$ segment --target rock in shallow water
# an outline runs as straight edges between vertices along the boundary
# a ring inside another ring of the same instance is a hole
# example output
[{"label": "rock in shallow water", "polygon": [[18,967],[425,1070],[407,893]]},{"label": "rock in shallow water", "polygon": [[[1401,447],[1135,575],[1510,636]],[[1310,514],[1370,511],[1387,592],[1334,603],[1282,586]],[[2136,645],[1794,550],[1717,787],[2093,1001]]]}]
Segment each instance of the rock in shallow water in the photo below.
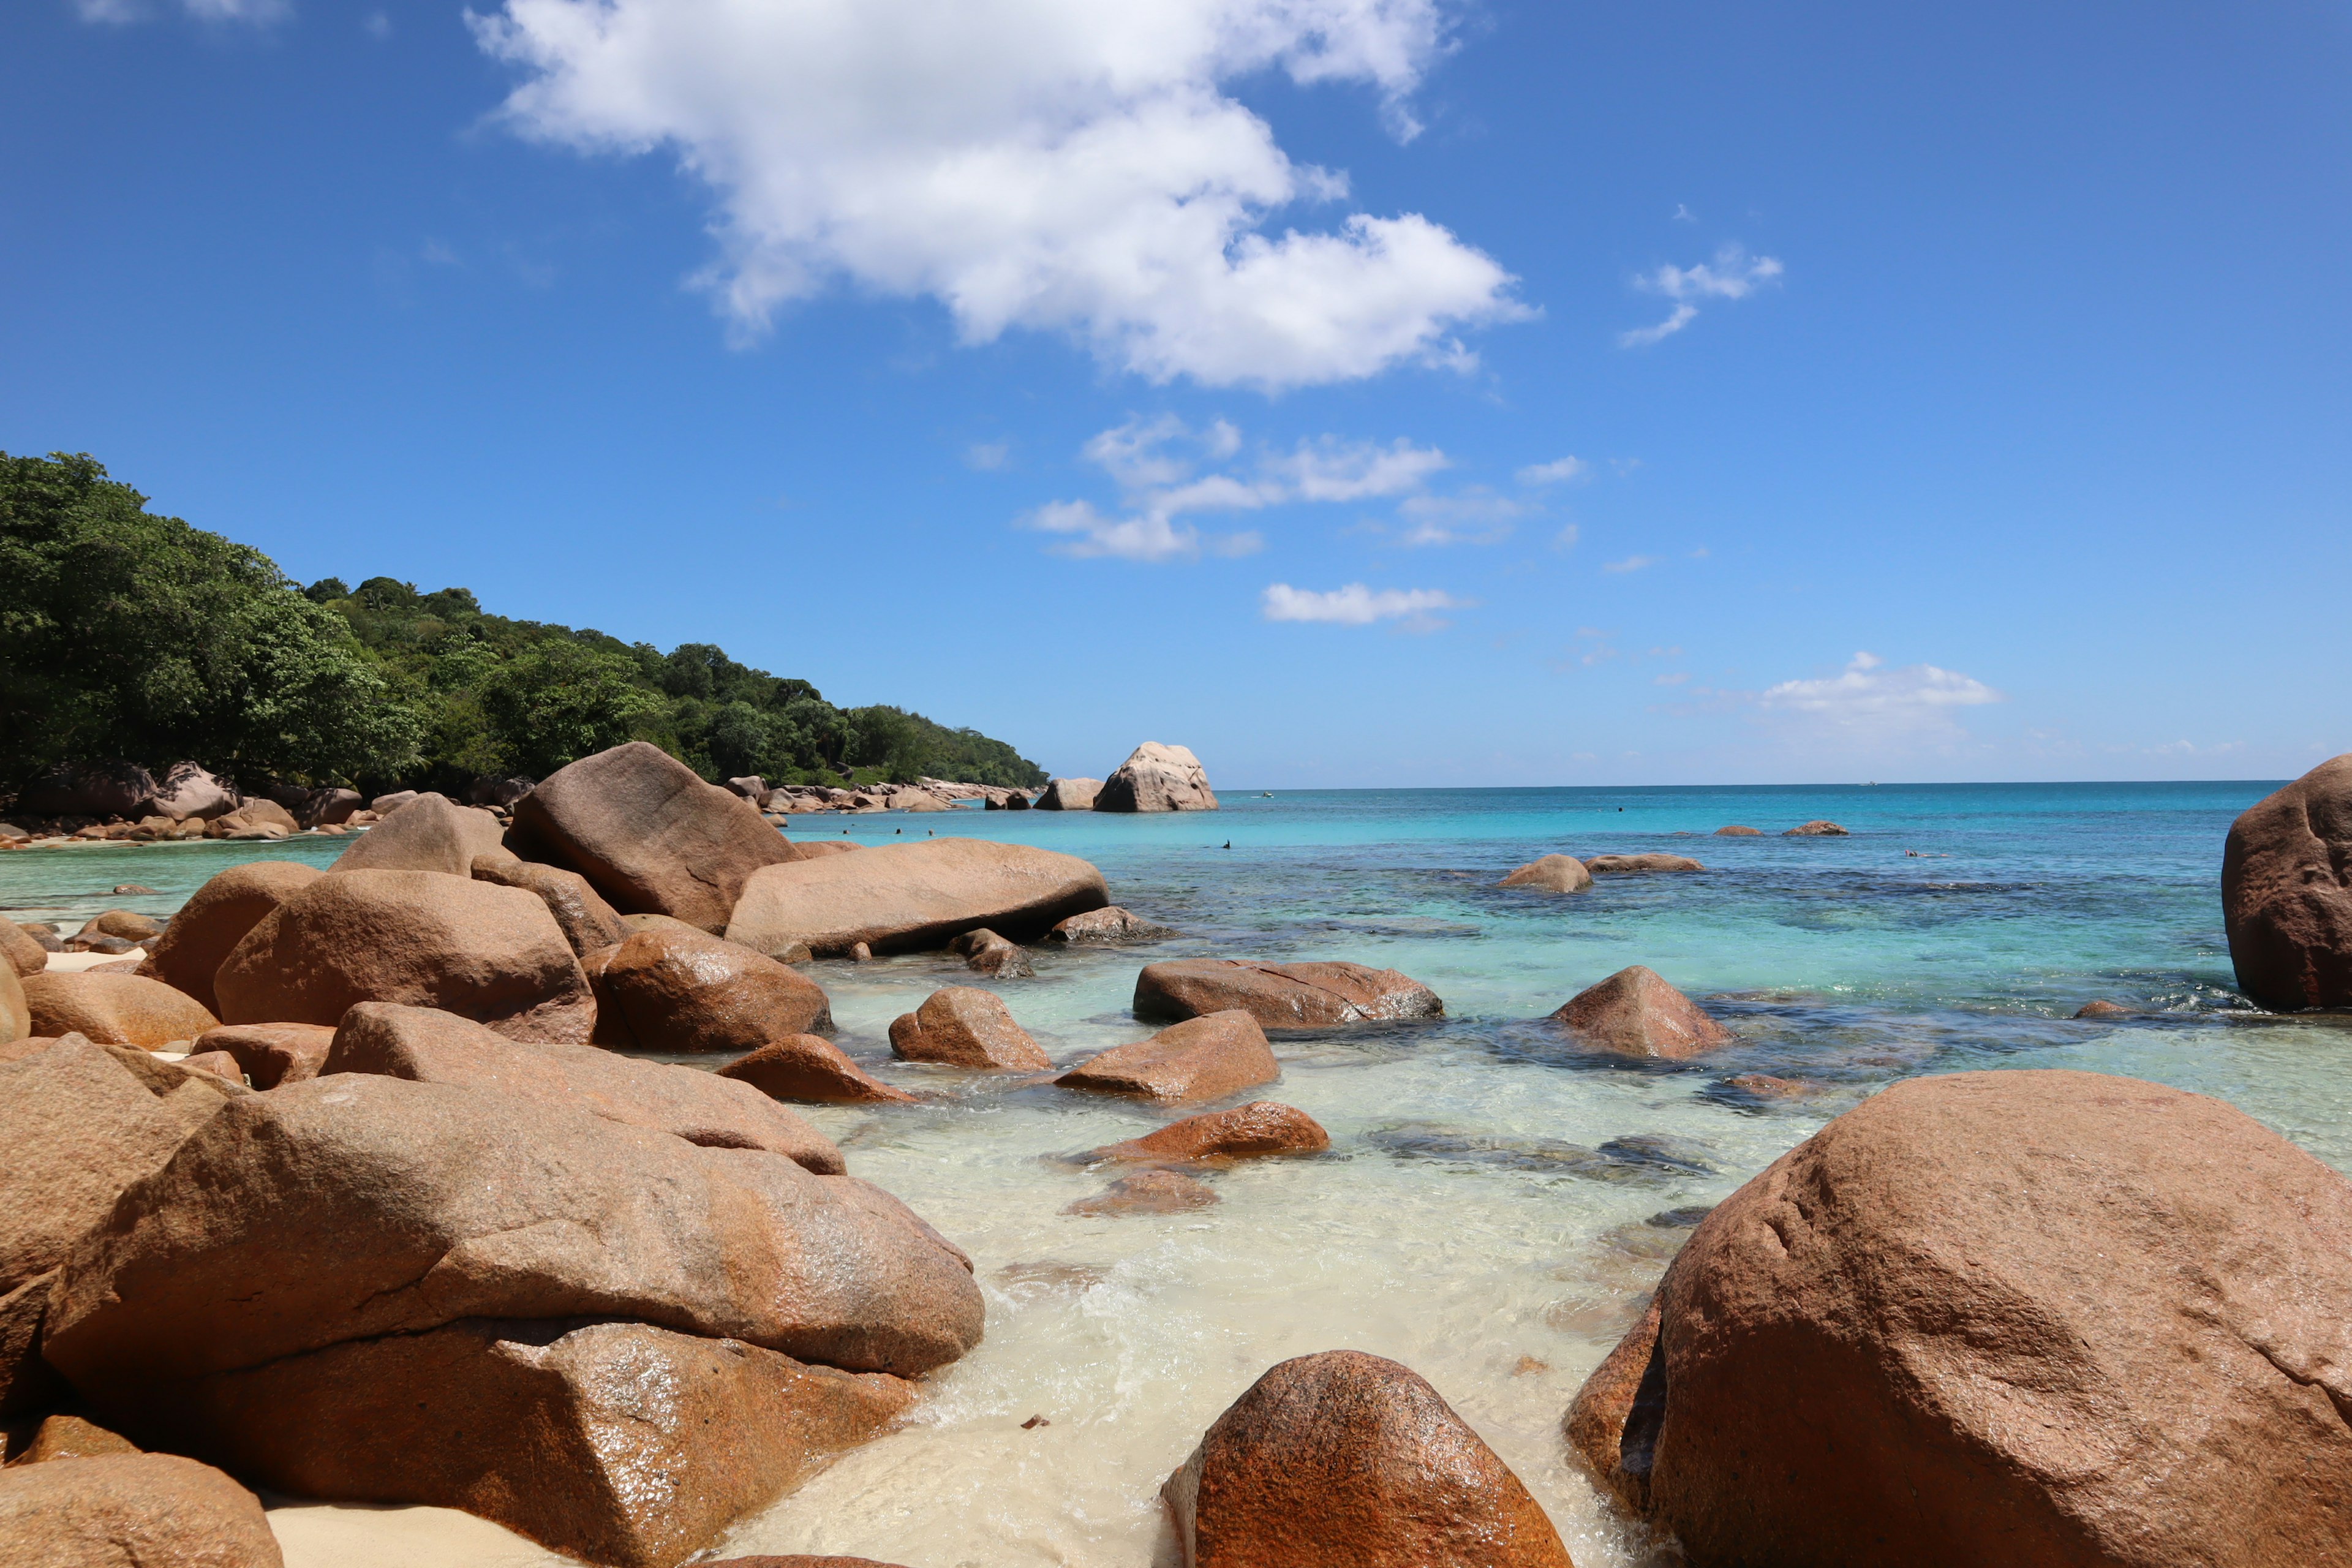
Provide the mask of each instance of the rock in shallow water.
[{"label": "rock in shallow water", "polygon": [[1139,1215],[1161,1215],[1186,1212],[1215,1205],[1220,1199],[1213,1189],[1194,1178],[1177,1172],[1158,1169],[1115,1180],[1102,1194],[1073,1203],[1063,1209],[1065,1215],[1098,1217]]},{"label": "rock in shallow water", "polygon": [[2352,1559],[2352,1183],[2220,1101],[2134,1080],[2062,1070],[1956,1074],[1901,1082],[1844,1115],[1747,1184],[1702,1222],[1659,1286],[1657,1312],[1603,1363],[1569,1414],[1569,1437],[1626,1503],[1677,1534],[1692,1564],[1899,1563],[1937,1568],[1990,1563],[2340,1568]]},{"label": "rock in shallow water", "polygon": [[717,1070],[720,1077],[740,1080],[775,1100],[819,1103],[913,1103],[915,1096],[874,1079],[829,1040],[804,1033],[774,1040]]},{"label": "rock in shallow water", "polygon": [[636,930],[617,946],[591,954],[588,963],[604,1014],[598,1041],[681,1053],[746,1052],[780,1037],[832,1029],[829,997],[816,983],[767,954],[698,931],[674,928]]},{"label": "rock in shallow water", "polygon": [[1078,1090],[1145,1098],[1170,1102],[1214,1099],[1278,1079],[1281,1072],[1262,1029],[1247,1012],[1232,1010],[1208,1014],[1168,1027],[1146,1040],[1100,1053],[1055,1079],[1056,1085]]},{"label": "rock in shallow water", "polygon": [[1118,906],[1109,906],[1066,918],[1046,933],[1045,940],[1051,943],[1111,945],[1158,941],[1176,934],[1171,929],[1146,921]]},{"label": "rock in shallow water", "polygon": [[1278,1101],[1260,1100],[1229,1110],[1201,1114],[1174,1122],[1145,1136],[1097,1149],[1088,1157],[1094,1160],[1146,1161],[1229,1160],[1319,1152],[1330,1146],[1328,1131],[1305,1112]]},{"label": "rock in shallow water", "polygon": [[1582,991],[1549,1016],[1584,1044],[1625,1057],[1684,1060],[1732,1043],[1734,1036],[1653,970],[1634,964]]},{"label": "rock in shallow water", "polygon": [[1139,745],[1094,795],[1093,809],[1099,812],[1140,812],[1215,810],[1219,805],[1198,759],[1187,748],[1147,742]]},{"label": "rock in shallow water", "polygon": [[1510,872],[1496,885],[1506,888],[1528,888],[1557,893],[1576,893],[1591,889],[1592,878],[1587,866],[1571,856],[1554,854],[1542,857]]},{"label": "rock in shallow water", "polygon": [[1602,855],[1587,858],[1584,864],[1593,876],[1662,873],[1698,872],[1706,869],[1702,863],[1691,858],[1662,853],[1645,853],[1632,855]]},{"label": "rock in shallow water", "polygon": [[2226,842],[2221,879],[2228,943],[2239,985],[2249,998],[2273,1012],[2352,1005],[2352,753],[2325,763],[2252,806],[2234,821]]},{"label": "rock in shallow water", "polygon": [[900,1016],[888,1026],[893,1053],[903,1059],[978,1069],[1041,1071],[1051,1068],[1051,1058],[1014,1020],[1000,997],[978,987],[952,986],[935,992],[915,1012]]},{"label": "rock in shallow water", "polygon": [[1139,975],[1132,1005],[1137,1016],[1150,1021],[1180,1020],[1231,1009],[1246,1010],[1265,1029],[1299,1029],[1442,1016],[1444,1004],[1428,987],[1398,972],[1343,962],[1276,964],[1237,960],[1198,959],[1170,961],[1147,966]]}]

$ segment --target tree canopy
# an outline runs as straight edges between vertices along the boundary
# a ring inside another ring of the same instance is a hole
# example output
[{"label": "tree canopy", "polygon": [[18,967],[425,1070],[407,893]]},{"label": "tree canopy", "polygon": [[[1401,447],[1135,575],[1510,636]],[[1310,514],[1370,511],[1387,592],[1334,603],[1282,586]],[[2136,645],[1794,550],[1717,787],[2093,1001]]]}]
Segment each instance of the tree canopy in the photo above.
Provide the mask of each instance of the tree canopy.
[{"label": "tree canopy", "polygon": [[709,779],[759,773],[773,783],[836,783],[848,774],[908,781],[925,774],[1018,787],[1043,784],[1046,774],[1004,742],[887,705],[840,710],[809,683],[743,666],[711,644],[685,644],[667,653],[590,630],[492,616],[462,586],[425,593],[390,577],[293,585],[262,552],[145,509],[145,500],[87,456],[0,457],[0,789],[65,760],[122,759],[156,766],[186,758],[238,779],[456,788],[483,774],[542,776],[573,759],[634,738],[658,744]]}]

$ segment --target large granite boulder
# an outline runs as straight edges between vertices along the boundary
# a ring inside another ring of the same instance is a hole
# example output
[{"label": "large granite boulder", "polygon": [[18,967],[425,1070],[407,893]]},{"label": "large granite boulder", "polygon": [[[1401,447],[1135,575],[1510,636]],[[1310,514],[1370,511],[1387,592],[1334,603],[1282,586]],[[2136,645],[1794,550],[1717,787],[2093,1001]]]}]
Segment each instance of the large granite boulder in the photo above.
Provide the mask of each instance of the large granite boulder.
[{"label": "large granite boulder", "polygon": [[796,860],[800,853],[742,797],[700,779],[693,771],[648,742],[633,742],[575,762],[551,774],[515,805],[514,848],[526,858],[548,860],[583,874],[619,911],[667,913],[712,933],[724,931],[747,879],[758,868]]},{"label": "large granite boulder", "polygon": [[321,876],[259,919],[221,965],[215,980],[223,1022],[338,1024],[348,1008],[362,1001],[393,1002],[457,1013],[518,1039],[585,1042],[593,1031],[596,1007],[585,973],[544,903],[532,893],[427,870],[358,870]]},{"label": "large granite boulder", "polygon": [[1192,1116],[1170,1124],[1142,1137],[1099,1148],[1087,1156],[1094,1161],[1226,1163],[1247,1158],[1318,1152],[1329,1147],[1328,1132],[1303,1110],[1276,1101],[1261,1100],[1231,1110]]},{"label": "large granite boulder", "polygon": [[625,1321],[487,1321],[476,1318],[427,1331],[356,1342],[208,1378],[174,1390],[164,1420],[239,1474],[296,1496],[462,1508],[576,1558],[614,1568],[670,1568],[707,1547],[728,1525],[781,1495],[838,1453],[877,1436],[912,1405],[914,1384],[886,1373],[849,1373],[743,1343]]},{"label": "large granite boulder", "polygon": [[576,954],[583,955],[626,940],[631,929],[582,875],[546,864],[521,860],[503,852],[480,854],[470,863],[470,875],[476,879],[529,890],[542,900]]},{"label": "large granite boulder", "polygon": [[57,1037],[79,1033],[96,1042],[151,1048],[193,1038],[215,1027],[220,1021],[187,994],[158,980],[133,973],[58,971],[26,977],[21,984],[29,1012],[29,1035]]},{"label": "large granite boulder", "polygon": [[0,1046],[27,1038],[32,1034],[30,1005],[25,991],[22,979],[12,965],[0,965]]},{"label": "large granite boulder", "polygon": [[1591,889],[1592,877],[1587,866],[1575,858],[1563,854],[1552,854],[1518,867],[1506,876],[1498,885],[1505,888],[1528,888],[1557,893],[1576,893]]},{"label": "large granite boulder", "polygon": [[2252,806],[2234,821],[2225,843],[2221,892],[2228,940],[2240,988],[2255,1003],[2273,1011],[2352,1006],[2352,753],[2323,763]]},{"label": "large granite boulder", "polygon": [[1045,1070],[1052,1066],[1049,1056],[1014,1020],[999,996],[978,987],[952,986],[935,991],[916,1011],[895,1018],[888,1029],[893,1053],[902,1059],[981,1069]]},{"label": "large granite boulder", "polygon": [[1691,1564],[1902,1563],[1908,1568],[1976,1568],[1984,1563],[2343,1568],[2352,1558],[2352,1182],[2224,1103],[2149,1083],[2073,1071],[1995,1071],[1914,1079],[1880,1092],[1775,1163],[1703,1219],[1659,1286],[1657,1314],[1606,1363],[1570,1413],[1570,1436],[1628,1505],[1677,1536]]},{"label": "large granite boulder", "polygon": [[355,790],[339,787],[322,787],[312,792],[299,815],[299,820],[310,827],[346,825],[363,805],[362,798]]},{"label": "large granite boulder", "polygon": [[80,939],[87,940],[99,937],[113,937],[124,939],[135,943],[160,935],[164,927],[152,917],[129,909],[113,909],[103,911],[85,921],[78,934]]},{"label": "large granite boulder", "polygon": [[227,868],[203,883],[172,920],[148,961],[147,973],[183,991],[216,1016],[220,1009],[214,980],[223,962],[257,923],[295,893],[322,875],[315,867],[291,860],[262,860]]},{"label": "large granite boulder", "polygon": [[1174,1102],[1215,1099],[1278,1079],[1281,1070],[1257,1022],[1247,1011],[1233,1010],[1210,1014],[1171,1026],[1145,1040],[1102,1052],[1054,1079],[1057,1085],[1074,1089]]},{"label": "large granite boulder", "polygon": [[1571,1568],[1570,1556],[1547,1516],[1515,1475],[1423,1379],[1397,1363],[1351,1350],[1290,1359],[1273,1367],[1220,1416],[1162,1491],[1175,1523],[1184,1568]]},{"label": "large granite boulder", "polygon": [[1580,993],[1549,1016],[1587,1046],[1628,1057],[1662,1059],[1684,1059],[1731,1044],[1734,1035],[1647,966],[1633,964]]},{"label": "large granite boulder", "polygon": [[283,1556],[257,1497],[219,1470],[184,1458],[158,1453],[52,1460],[0,1469],[0,1562],[37,1568],[283,1568]]},{"label": "large granite boulder", "polygon": [[877,953],[939,948],[957,935],[986,926],[1016,940],[1039,934],[1065,917],[1106,905],[1109,896],[1099,870],[1076,857],[1023,846],[962,838],[939,838],[767,867],[750,876],[726,931],[729,939],[765,952],[779,952],[801,943],[818,955],[840,955],[862,942]]},{"label": "large granite boulder", "polygon": [[1032,804],[1037,810],[1092,810],[1103,786],[1102,781],[1086,778],[1055,778],[1049,781]]},{"label": "large granite boulder", "polygon": [[[645,1048],[686,1053],[751,1051],[776,1038],[833,1028],[827,995],[816,983],[761,952],[694,930],[645,929],[633,931],[619,946],[590,955],[597,993],[603,1007],[625,1027],[629,1042]],[[609,1028],[599,1039],[616,1044]]]},{"label": "large granite boulder", "polygon": [[887,1194],[848,1176],[819,1176],[766,1150],[709,1149],[579,1110],[477,1088],[338,1072],[232,1100],[193,1132],[158,1172],[133,1184],[68,1255],[45,1331],[44,1354],[102,1409],[135,1422],[166,1386],[353,1341],[421,1332],[469,1318],[624,1318],[714,1339],[733,1338],[839,1369],[916,1375],[958,1358],[979,1341],[982,1306],[965,1258]]},{"label": "large granite boulder", "polygon": [[1148,742],[1138,747],[1101,786],[1093,802],[1093,810],[1111,812],[1218,810],[1218,801],[1210,787],[1202,764],[1187,748]]},{"label": "large granite boulder", "polygon": [[800,1034],[775,1039],[717,1070],[719,1077],[742,1082],[773,1100],[818,1103],[910,1103],[916,1097],[874,1079],[832,1043],[818,1036]]},{"label": "large granite boulder", "polygon": [[1170,961],[1147,966],[1139,974],[1132,1005],[1137,1016],[1149,1020],[1179,1020],[1229,1009],[1244,1009],[1268,1029],[1314,1029],[1358,1023],[1442,1017],[1444,1003],[1426,986],[1395,970],[1377,970],[1350,962],[1329,962],[1276,964],[1238,960],[1196,959]]},{"label": "large granite boulder", "polygon": [[32,934],[15,922],[0,916],[0,965],[19,977],[41,973],[47,966],[47,950]]},{"label": "large granite boulder", "polygon": [[706,1148],[767,1149],[821,1174],[839,1174],[846,1169],[840,1149],[797,1115],[750,1086],[690,1068],[630,1059],[591,1046],[510,1041],[482,1026],[445,1012],[391,1004],[362,1003],[351,1008],[335,1032],[319,1074],[363,1073],[501,1092],[537,1104],[578,1109],[622,1124],[669,1133]]},{"label": "large granite boulder", "polygon": [[141,817],[157,788],[153,778],[143,767],[121,762],[67,763],[34,779],[19,792],[16,809],[34,816]]},{"label": "large granite boulder", "polygon": [[433,871],[458,877],[469,876],[477,856],[502,849],[506,827],[490,811],[457,804],[439,793],[428,792],[417,795],[359,837],[329,868],[330,871],[380,870]]},{"label": "large granite boulder", "polygon": [[235,811],[242,803],[242,795],[232,786],[193,762],[172,764],[156,781],[152,794],[140,808],[144,816],[162,816],[176,822],[193,819],[211,820]]}]

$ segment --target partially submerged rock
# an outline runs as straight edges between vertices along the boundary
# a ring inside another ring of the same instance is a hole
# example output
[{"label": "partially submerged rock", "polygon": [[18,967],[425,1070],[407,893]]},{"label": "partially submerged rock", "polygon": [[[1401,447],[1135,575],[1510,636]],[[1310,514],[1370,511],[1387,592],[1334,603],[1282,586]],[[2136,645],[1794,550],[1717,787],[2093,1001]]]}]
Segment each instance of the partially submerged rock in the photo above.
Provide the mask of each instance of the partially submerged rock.
[{"label": "partially submerged rock", "polygon": [[1222,1161],[1321,1152],[1331,1142],[1326,1130],[1304,1111],[1276,1101],[1261,1100],[1231,1110],[1197,1115],[1170,1124],[1142,1137],[1096,1149],[1089,1157],[1095,1160],[1140,1161]]},{"label": "partially submerged rock", "polygon": [[1660,1284],[1657,1314],[1613,1354],[1571,1413],[1569,1436],[1626,1503],[1676,1535],[1693,1564],[1892,1563],[1942,1568],[1993,1563],[2330,1565],[2352,1563],[2352,1183],[2221,1101],[2144,1082],[2072,1071],[1998,1071],[1912,1079],[1874,1096],[1775,1163],[1703,1220]]},{"label": "partially submerged rock", "polygon": [[1582,991],[1549,1016],[1588,1046],[1630,1057],[1682,1060],[1732,1043],[1734,1036],[1646,965],[1633,965]]},{"label": "partially submerged rock", "polygon": [[955,938],[949,945],[950,951],[963,954],[967,967],[976,973],[998,978],[1034,978],[1034,967],[1025,951],[999,933],[984,928]]},{"label": "partially submerged rock", "polygon": [[767,867],[750,876],[726,931],[729,939],[768,953],[803,944],[818,955],[839,955],[862,942],[877,953],[936,949],[958,935],[984,926],[1016,938],[1041,932],[1068,915],[1103,907],[1109,900],[1100,871],[1081,858],[1030,847],[962,838],[939,838]]},{"label": "partially submerged rock", "polygon": [[1556,1530],[1517,1477],[1423,1379],[1399,1363],[1354,1351],[1338,1351],[1288,1360],[1273,1367],[1218,1418],[1162,1491],[1177,1530],[1183,1568],[1572,1568]]},{"label": "partially submerged rock", "polygon": [[811,1034],[794,1034],[773,1040],[717,1070],[720,1077],[740,1080],[774,1100],[822,1103],[873,1103],[914,1102],[915,1096],[875,1079],[830,1041]]},{"label": "partially submerged rock", "polygon": [[1443,1002],[1426,986],[1400,973],[1342,961],[1278,964],[1237,960],[1192,959],[1150,964],[1139,975],[1132,1005],[1138,1016],[1148,1020],[1181,1019],[1237,1008],[1250,1012],[1265,1029],[1308,1029],[1359,1023],[1443,1016]]},{"label": "partially submerged rock", "polygon": [[2259,1005],[2273,1011],[2352,1006],[2352,753],[2325,763],[2254,805],[2234,821],[2226,841],[2221,871],[2221,893],[2228,942],[2240,990]]},{"label": "partially submerged rock", "polygon": [[2105,999],[2095,999],[2084,1005],[2071,1016],[2076,1020],[2096,1020],[2127,1016],[2132,1016],[2133,1010]]},{"label": "partially submerged rock", "polygon": [[1801,824],[1784,832],[1783,837],[1836,837],[1848,836],[1848,830],[1834,822],[1824,819],[1815,819]]},{"label": "partially submerged rock", "polygon": [[579,1109],[624,1125],[667,1132],[701,1147],[769,1150],[820,1174],[839,1174],[846,1169],[840,1149],[800,1117],[749,1085],[691,1068],[635,1060],[589,1046],[515,1042],[454,1015],[422,1008],[370,1003],[354,1005],[337,1030],[320,1073],[364,1073],[500,1092],[532,1103]]},{"label": "partially submerged rock", "polygon": [[28,1009],[29,1035],[58,1037],[78,1033],[100,1044],[116,1044],[148,1048],[194,1037],[215,1026],[220,1021],[185,993],[161,981],[133,973],[58,971],[28,976],[20,982]]},{"label": "partially submerged rock", "polygon": [[1114,1180],[1103,1193],[1070,1204],[1061,1211],[1066,1215],[1087,1216],[1110,1216],[1183,1213],[1215,1205],[1219,1200],[1216,1191],[1195,1178],[1171,1170],[1151,1170]]},{"label": "partially submerged rock", "polygon": [[283,1568],[282,1553],[257,1498],[221,1471],[184,1458],[158,1453],[62,1459],[0,1469],[0,1561],[37,1568]]},{"label": "partially submerged rock", "polygon": [[760,952],[695,930],[637,930],[615,948],[597,955],[596,992],[606,1006],[625,1020],[629,1035],[638,1046],[651,1049],[691,1053],[750,1051],[776,1038],[833,1028],[827,994],[814,981]]},{"label": "partially submerged rock", "polygon": [[329,868],[330,871],[378,870],[433,871],[457,877],[468,876],[477,857],[502,848],[506,827],[490,811],[457,804],[439,793],[428,792],[415,795],[356,839]]},{"label": "partially submerged rock", "polygon": [[322,874],[314,867],[291,860],[263,860],[227,868],[205,882],[174,916],[150,957],[150,973],[185,993],[217,1016],[219,1006],[215,984],[216,973],[238,942],[267,915]]},{"label": "partially submerged rock", "polygon": [[1058,1077],[1055,1082],[1064,1088],[1171,1102],[1214,1099],[1278,1079],[1281,1070],[1255,1016],[1236,1009],[1213,1013],[1172,1025],[1147,1039],[1100,1053]]},{"label": "partially submerged rock", "polygon": [[669,914],[712,934],[723,931],[750,876],[763,867],[794,861],[800,852],[761,817],[757,806],[723,788],[707,784],[684,764],[648,742],[633,742],[570,763],[549,777],[515,805],[516,849],[526,858],[550,860],[581,873],[616,910]]},{"label": "partially submerged rock", "polygon": [[1695,858],[1664,853],[1643,853],[1632,855],[1602,855],[1587,858],[1583,864],[1593,876],[1704,871],[1706,868]]},{"label": "partially submerged rock", "polygon": [[530,892],[429,871],[356,870],[319,877],[255,923],[214,977],[225,1023],[301,1022],[333,1026],[356,1002],[379,1001],[440,1009],[481,1022],[516,1039],[586,1042],[593,1029],[596,1008],[585,973],[543,902]]},{"label": "partially submerged rock", "polygon": [[1094,810],[1110,812],[1146,812],[1219,809],[1199,759],[1186,748],[1147,742],[1139,746],[1101,787],[1093,800]]},{"label": "partially submerged rock", "polygon": [[1761,831],[1751,826],[1733,825],[1719,827],[1713,832],[1715,837],[1762,837]]},{"label": "partially submerged rock", "polygon": [[1091,810],[1103,785],[1102,781],[1085,778],[1056,778],[1049,781],[1033,803],[1036,810]]},{"label": "partially submerged rock", "polygon": [[889,1036],[894,1054],[904,1059],[979,1069],[1044,1070],[1053,1066],[1048,1055],[1013,1019],[1003,1001],[992,993],[974,986],[950,986],[933,993],[915,1012],[900,1016],[890,1024]]},{"label": "partially submerged rock", "polygon": [[1120,907],[1112,905],[1070,916],[1056,923],[1044,937],[1047,943],[1115,945],[1152,942],[1176,935],[1171,929],[1147,921]]},{"label": "partially submerged rock", "polygon": [[1498,885],[1507,888],[1531,888],[1557,893],[1574,893],[1582,891],[1591,887],[1592,878],[1585,864],[1566,854],[1551,854],[1517,868],[1506,876]]},{"label": "partially submerged rock", "polygon": [[232,1058],[253,1088],[264,1090],[317,1077],[325,1061],[337,1032],[332,1026],[306,1024],[225,1025],[196,1037],[191,1049],[196,1053],[221,1052]]}]

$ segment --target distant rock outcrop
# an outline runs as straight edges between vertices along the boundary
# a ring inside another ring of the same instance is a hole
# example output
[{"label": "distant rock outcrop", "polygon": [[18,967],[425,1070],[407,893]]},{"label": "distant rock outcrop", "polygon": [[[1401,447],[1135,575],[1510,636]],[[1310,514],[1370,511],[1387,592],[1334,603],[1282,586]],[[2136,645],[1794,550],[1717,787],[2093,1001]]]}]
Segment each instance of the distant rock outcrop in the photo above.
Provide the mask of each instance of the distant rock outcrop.
[{"label": "distant rock outcrop", "polygon": [[1103,784],[1102,781],[1087,778],[1056,778],[1050,781],[1033,802],[1035,810],[1092,810]]},{"label": "distant rock outcrop", "polygon": [[1782,837],[1838,837],[1848,836],[1848,830],[1836,823],[1824,819],[1813,819],[1785,831]]},{"label": "distant rock outcrop", "polygon": [[1103,784],[1093,801],[1093,810],[1107,812],[1139,812],[1213,810],[1219,807],[1199,760],[1187,748],[1148,742],[1139,746]]},{"label": "distant rock outcrop", "polygon": [[1530,888],[1556,893],[1576,893],[1591,889],[1592,877],[1588,867],[1575,858],[1563,854],[1551,854],[1517,868],[1504,878],[1498,886],[1506,888]]}]

